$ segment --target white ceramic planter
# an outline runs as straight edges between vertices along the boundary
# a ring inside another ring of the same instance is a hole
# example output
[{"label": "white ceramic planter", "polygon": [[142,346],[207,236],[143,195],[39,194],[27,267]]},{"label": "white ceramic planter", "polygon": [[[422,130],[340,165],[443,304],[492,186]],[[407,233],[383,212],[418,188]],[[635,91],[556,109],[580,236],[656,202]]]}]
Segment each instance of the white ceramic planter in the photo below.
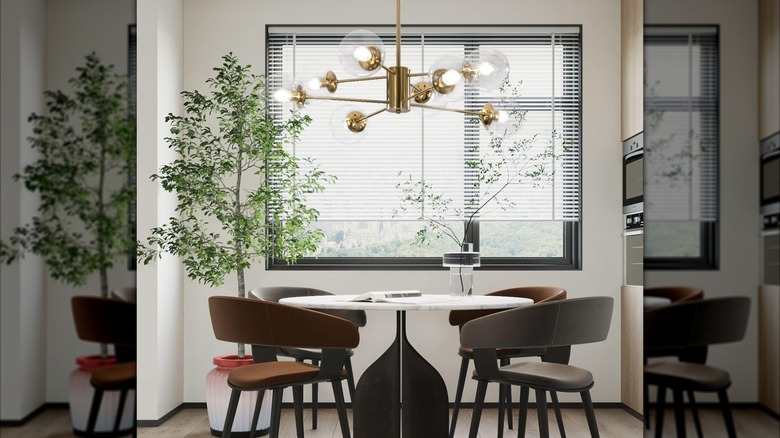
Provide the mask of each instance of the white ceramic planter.
[{"label": "white ceramic planter", "polygon": [[[221,436],[224,425],[231,393],[231,389],[227,383],[227,376],[232,369],[253,363],[251,355],[247,355],[245,359],[240,359],[235,355],[214,357],[213,362],[216,367],[207,374],[206,381],[206,398],[210,429],[213,436]],[[246,391],[241,394],[232,428],[232,436],[247,436],[250,429],[258,392]],[[260,415],[258,422],[257,429],[266,434],[270,426],[271,399],[270,392],[263,399]]]},{"label": "white ceramic planter", "polygon": [[[93,371],[100,367],[116,363],[116,359],[113,355],[103,359],[98,355],[77,357],[76,363],[80,366],[69,375],[69,407],[74,435],[83,436],[86,431],[94,390],[90,383],[90,379]],[[119,406],[120,391],[106,391],[103,395],[99,412],[95,427],[95,432],[110,435],[113,431],[117,410]],[[130,390],[128,393],[123,410],[122,418],[117,436],[132,433],[135,399],[135,391]]]}]

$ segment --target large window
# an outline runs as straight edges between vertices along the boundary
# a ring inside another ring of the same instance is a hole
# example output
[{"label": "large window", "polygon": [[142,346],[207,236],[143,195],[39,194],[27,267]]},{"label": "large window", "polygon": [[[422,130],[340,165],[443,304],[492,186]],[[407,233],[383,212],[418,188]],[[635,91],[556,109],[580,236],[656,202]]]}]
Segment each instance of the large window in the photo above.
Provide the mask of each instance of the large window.
[{"label": "large window", "polygon": [[647,26],[645,30],[645,161],[645,269],[717,269],[718,177],[718,33],[715,26]]},{"label": "large window", "polygon": [[[402,185],[405,180],[424,181],[452,202],[458,214],[442,218],[455,230],[462,231],[469,198],[486,195],[474,183],[467,161],[488,154],[488,134],[471,115],[414,108],[404,115],[384,113],[371,118],[364,132],[356,136],[334,130],[345,103],[311,99],[302,110],[314,120],[294,146],[296,155],[314,158],[321,169],[338,178],[337,182],[309,197],[310,204],[321,212],[317,225],[328,236],[318,252],[297,263],[294,268],[382,268],[428,269],[441,266],[441,253],[459,249],[451,239],[434,239],[428,246],[412,246],[415,235],[423,226],[418,214],[428,206],[402,209]],[[401,63],[413,72],[425,72],[435,60],[447,55],[463,57],[476,50],[498,50],[507,55],[511,68],[509,83],[517,92],[485,92],[468,85],[451,99],[434,101],[431,105],[478,111],[487,102],[500,101],[525,111],[525,121],[514,135],[532,142],[531,152],[552,146],[554,153],[546,164],[555,174],[543,183],[531,180],[516,184],[501,195],[509,199],[509,207],[482,209],[468,239],[482,255],[482,269],[579,269],[580,228],[581,40],[579,27],[403,27]],[[305,82],[332,69],[340,79],[352,77],[339,65],[339,42],[352,28],[330,27],[270,26],[267,30],[267,71],[270,90]],[[385,81],[369,81],[339,84],[337,96],[385,99]],[[371,27],[383,40],[387,65],[395,65],[395,35],[393,27]],[[349,103],[368,115],[380,109],[380,105]],[[293,106],[278,104],[272,107],[276,117],[285,117]],[[281,261],[269,261],[270,268],[288,267]]]}]

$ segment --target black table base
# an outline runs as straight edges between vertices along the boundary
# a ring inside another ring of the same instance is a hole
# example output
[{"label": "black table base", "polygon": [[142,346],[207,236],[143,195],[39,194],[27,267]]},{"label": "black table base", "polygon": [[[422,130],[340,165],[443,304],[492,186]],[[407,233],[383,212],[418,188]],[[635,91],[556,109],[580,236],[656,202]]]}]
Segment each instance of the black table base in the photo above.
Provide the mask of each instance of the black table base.
[{"label": "black table base", "polygon": [[362,375],[357,384],[353,406],[354,438],[448,438],[448,397],[445,382],[435,368],[429,363],[412,347],[406,335],[406,311],[397,311],[397,326],[395,341]]}]

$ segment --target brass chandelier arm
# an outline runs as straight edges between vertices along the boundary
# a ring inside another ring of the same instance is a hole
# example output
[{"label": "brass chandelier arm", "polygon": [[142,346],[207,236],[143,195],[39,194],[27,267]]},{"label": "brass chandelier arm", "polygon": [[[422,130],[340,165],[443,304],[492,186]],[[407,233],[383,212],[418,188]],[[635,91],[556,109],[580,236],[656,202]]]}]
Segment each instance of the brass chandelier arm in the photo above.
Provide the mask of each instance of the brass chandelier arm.
[{"label": "brass chandelier arm", "polygon": [[338,79],[337,78],[336,83],[347,83],[354,82],[369,81],[374,80],[387,79],[387,78],[386,74],[385,76],[380,76],[374,77],[376,76],[364,77],[353,78],[343,79]]},{"label": "brass chandelier arm", "polygon": [[372,117],[381,113],[386,112],[386,110],[387,109],[383,108],[379,110],[369,114],[365,116],[360,119],[362,121],[364,121]]},{"label": "brass chandelier arm", "polygon": [[[403,101],[408,101],[427,93],[431,93],[431,89],[422,89],[420,90],[415,92]],[[410,83],[410,87],[414,92],[414,87]],[[429,108],[435,108],[433,107],[426,107]],[[412,106],[418,106],[413,104]]]},{"label": "brass chandelier arm", "polygon": [[409,73],[408,76],[410,77],[414,77],[429,76],[429,73],[427,72],[422,72],[418,73]]},{"label": "brass chandelier arm", "polygon": [[459,113],[478,116],[482,113],[478,111],[472,111],[461,109],[457,109],[441,107],[418,104],[412,103],[411,106],[416,107],[421,107],[419,108],[438,110],[442,111]]},{"label": "brass chandelier arm", "polygon": [[339,97],[321,96],[317,96],[307,95],[307,99],[316,100],[321,100],[340,101],[351,102],[372,103],[388,105],[388,101],[386,100],[366,99]]}]

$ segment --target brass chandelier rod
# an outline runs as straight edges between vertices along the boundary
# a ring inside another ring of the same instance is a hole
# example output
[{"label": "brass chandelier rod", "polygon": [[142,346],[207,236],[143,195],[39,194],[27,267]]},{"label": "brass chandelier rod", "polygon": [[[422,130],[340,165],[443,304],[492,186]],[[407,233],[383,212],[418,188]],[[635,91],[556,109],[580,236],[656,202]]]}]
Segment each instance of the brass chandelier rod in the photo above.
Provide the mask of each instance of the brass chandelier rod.
[{"label": "brass chandelier rod", "polygon": [[471,111],[463,109],[459,109],[442,107],[432,106],[421,104],[412,103],[410,106],[415,107],[444,111],[478,116],[482,114],[480,111]]},{"label": "brass chandelier rod", "polygon": [[383,104],[387,105],[389,101],[385,100],[369,99],[364,99],[343,97],[327,96],[323,96],[307,95],[305,99],[318,100],[341,101],[350,102],[373,103],[379,104]]},{"label": "brass chandelier rod", "polygon": [[361,121],[366,120],[374,116],[384,112],[386,111],[386,108],[382,108],[382,109],[376,111],[365,116],[360,119]]},{"label": "brass chandelier rod", "polygon": [[385,79],[388,77],[386,76],[372,76],[368,77],[362,77],[354,78],[342,79],[338,79],[334,82],[341,84],[339,83],[344,83],[357,82],[375,80]]},{"label": "brass chandelier rod", "polygon": [[400,0],[396,0],[396,71],[399,71],[401,66],[401,26],[400,22],[401,18],[401,12],[400,14],[401,5]]}]

